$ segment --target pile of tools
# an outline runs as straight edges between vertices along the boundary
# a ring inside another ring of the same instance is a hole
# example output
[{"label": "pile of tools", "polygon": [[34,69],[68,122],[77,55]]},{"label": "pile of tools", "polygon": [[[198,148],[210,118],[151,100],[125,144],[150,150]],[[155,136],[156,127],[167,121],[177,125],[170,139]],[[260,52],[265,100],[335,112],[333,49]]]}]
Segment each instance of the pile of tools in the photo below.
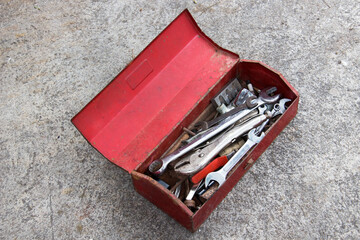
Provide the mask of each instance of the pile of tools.
[{"label": "pile of tools", "polygon": [[243,82],[243,88],[239,80],[235,78],[226,85],[211,101],[211,107],[216,109],[211,120],[205,121],[200,121],[192,125],[193,127],[189,129],[185,128],[187,139],[182,139],[182,146],[180,146],[169,154],[152,162],[148,168],[149,173],[160,183],[171,191],[174,195],[180,199],[194,212],[221,186],[236,168],[235,166],[240,165],[251,148],[260,142],[265,137],[265,132],[276,119],[276,117],[284,113],[286,109],[286,104],[291,101],[290,99],[282,98],[276,87],[270,87],[259,90],[253,87],[249,81]]}]

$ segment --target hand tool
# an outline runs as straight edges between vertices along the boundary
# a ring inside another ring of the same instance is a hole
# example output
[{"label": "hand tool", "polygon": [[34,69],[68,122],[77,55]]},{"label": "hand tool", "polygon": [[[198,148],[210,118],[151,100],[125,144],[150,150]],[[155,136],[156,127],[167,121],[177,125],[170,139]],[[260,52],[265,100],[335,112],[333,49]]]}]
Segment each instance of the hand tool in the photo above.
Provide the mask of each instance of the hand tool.
[{"label": "hand tool", "polygon": [[217,191],[219,186],[217,182],[213,181],[212,181],[209,186],[204,188],[198,193],[199,195],[199,199],[203,202],[204,202],[210,199],[211,196]]},{"label": "hand tool", "polygon": [[255,128],[251,130],[250,130],[248,134],[248,139],[245,143],[235,155],[219,170],[215,172],[212,172],[207,175],[205,179],[205,187],[209,186],[210,181],[215,181],[219,184],[219,188],[225,181],[227,175],[230,171],[245,155],[251,148],[262,140],[265,135],[263,132],[259,137],[255,135]]},{"label": "hand tool", "polygon": [[[274,104],[273,108],[271,111],[267,111],[269,116],[271,116],[271,118],[273,118],[276,116],[284,113],[286,109],[286,103],[291,101],[290,99],[284,98],[280,100],[279,103]],[[270,118],[269,118],[265,121],[259,126],[255,129],[255,134],[258,135],[263,131],[264,127],[269,123],[270,119]]]},{"label": "hand tool", "polygon": [[185,132],[184,132],[177,141],[172,144],[169,149],[164,152],[163,156],[169,155],[175,151],[180,147],[178,146],[181,146],[183,141],[187,141],[191,138],[189,134]]},{"label": "hand tool", "polygon": [[178,179],[175,184],[171,187],[169,191],[173,193],[175,196],[179,198],[181,192],[182,186],[182,185],[186,179],[187,178],[181,177],[183,178],[178,178]]},{"label": "hand tool", "polygon": [[150,164],[148,169],[151,173],[155,175],[159,175],[163,173],[168,165],[168,164],[182,156],[214,136],[231,126],[238,121],[255,109],[262,105],[266,103],[272,103],[276,102],[279,98],[280,94],[271,97],[266,94],[266,92],[260,92],[259,98],[255,99],[258,105],[255,107],[250,109],[246,109],[238,113],[233,116],[229,117],[220,124],[213,127],[207,131],[202,134],[198,134],[190,143],[178,149],[172,153],[163,158],[158,159],[154,161]]},{"label": "hand tool", "polygon": [[[229,171],[240,161],[243,157],[253,146],[261,141],[261,140],[265,135],[263,132],[259,137],[255,135],[257,131],[259,135],[265,126],[265,124],[261,124],[258,129],[252,129],[248,134],[248,139],[245,143],[235,155],[219,170],[215,172],[212,172],[207,175],[205,179],[205,187],[209,186],[210,181],[215,181],[219,183],[219,188],[223,184]],[[275,104],[272,111],[268,111],[264,116],[268,119],[284,113],[286,109],[286,105],[285,104],[292,100],[284,98],[280,100],[278,104]]]},{"label": "hand tool", "polygon": [[234,105],[237,106],[244,104],[248,98],[256,96],[251,92],[248,89],[244,88],[243,88],[236,97],[234,101]]},{"label": "hand tool", "polygon": [[275,118],[274,117],[284,113],[287,107],[286,104],[287,102],[291,102],[291,100],[287,98],[284,98],[280,100],[279,103],[274,104],[273,108],[270,112],[271,114],[271,118]]},{"label": "hand tool", "polygon": [[232,128],[223,134],[217,137],[210,143],[202,149],[199,149],[192,154],[185,157],[175,164],[174,168],[174,172],[186,175],[191,175],[199,171],[203,168],[223,149],[229,145],[237,139],[240,136],[246,133],[251,129],[256,127],[266,120],[268,116],[263,114],[267,108],[266,106],[259,106],[259,114],[255,117],[239,125],[236,125]]},{"label": "hand tool", "polygon": [[[235,99],[235,101],[236,107],[229,108],[227,107],[223,104],[219,107],[223,106],[223,108],[221,112],[219,112],[223,114],[218,117],[214,119],[207,122],[205,121],[201,121],[196,123],[195,125],[198,129],[205,130],[217,124],[228,117],[233,115],[245,109],[249,109],[259,105],[258,101],[259,101],[254,94],[253,94],[248,90],[244,88]],[[264,99],[271,94],[275,92],[276,92],[277,88],[275,87],[268,87],[263,90],[260,94],[260,98]],[[280,95],[276,95],[278,96],[277,101],[280,97]]]},{"label": "hand tool", "polygon": [[203,181],[199,181],[201,182],[196,182],[198,183],[194,184],[193,185],[186,197],[185,200],[192,200],[192,199],[194,196],[197,190],[201,188],[203,186],[204,182]]},{"label": "hand tool", "polygon": [[196,134],[192,131],[189,129],[185,127],[183,127],[183,131],[190,135],[191,136],[195,136]]},{"label": "hand tool", "polygon": [[280,94],[275,94],[274,96],[270,96],[270,94],[274,93],[277,89],[276,87],[269,87],[262,89],[259,94],[259,97],[253,100],[252,103],[256,103],[259,105],[265,103],[272,103],[277,102],[280,98]]},{"label": "hand tool", "polygon": [[[231,159],[237,151],[237,150],[241,148],[242,144],[243,146],[245,142],[246,141],[242,140],[239,142],[242,142],[240,147],[236,149],[236,150],[225,156],[222,156],[216,159],[211,162],[204,168],[193,176],[190,180],[194,183],[196,183],[204,179],[209,173],[214,171],[225,165],[228,161],[228,159]],[[257,135],[263,130],[268,120],[265,121],[265,122],[256,128],[255,133]],[[211,184],[210,182],[210,186],[201,188],[199,188],[199,193],[197,194],[201,195],[205,193],[210,188]],[[204,198],[204,196],[201,197]]]},{"label": "hand tool", "polygon": [[227,112],[222,113],[220,116],[209,121],[201,121],[196,123],[195,125],[198,129],[205,130],[219,123],[225,119],[245,109],[249,109],[253,108],[258,105],[252,101],[256,99],[256,97],[254,96],[247,98],[244,104],[238,106]]},{"label": "hand tool", "polygon": [[221,156],[227,156],[233,153],[234,153],[241,148],[241,147],[245,142],[245,141],[241,139],[237,141],[233,143],[232,143],[227,147],[220,151],[219,154]]},{"label": "hand tool", "polygon": [[255,93],[254,90],[253,86],[249,80],[246,80],[246,83],[248,88],[250,92],[254,94]]},{"label": "hand tool", "polygon": [[234,109],[234,105],[233,107],[230,103],[227,107],[225,104],[221,104],[217,109],[216,107],[216,112],[217,110],[220,114],[224,114]]},{"label": "hand tool", "polygon": [[195,202],[196,201],[192,200],[196,192],[203,187],[204,183],[204,181],[202,181],[195,184],[193,184],[192,188],[190,190],[187,195],[185,199],[184,204],[191,209],[195,208]]},{"label": "hand tool", "polygon": [[197,173],[191,178],[191,181],[195,184],[199,183],[201,180],[205,178],[208,173],[212,172],[225,165],[228,161],[228,157],[226,156],[221,156],[210,162],[207,166]]},{"label": "hand tool", "polygon": [[224,104],[228,105],[236,96],[238,92],[242,89],[241,84],[240,84],[238,79],[235,78],[224,87],[211,101],[213,105],[217,108],[222,104]]},{"label": "hand tool", "polygon": [[177,198],[179,198],[181,190],[182,184],[179,184],[175,189],[173,193]]}]

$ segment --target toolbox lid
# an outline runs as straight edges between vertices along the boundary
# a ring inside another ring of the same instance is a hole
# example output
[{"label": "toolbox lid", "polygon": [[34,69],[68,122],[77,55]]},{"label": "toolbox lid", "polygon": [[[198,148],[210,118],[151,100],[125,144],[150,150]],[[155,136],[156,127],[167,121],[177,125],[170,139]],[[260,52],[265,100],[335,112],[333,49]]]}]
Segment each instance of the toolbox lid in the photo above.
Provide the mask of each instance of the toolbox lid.
[{"label": "toolbox lid", "polygon": [[108,159],[130,173],[137,165],[145,160],[156,146],[160,143],[208,91],[226,73],[234,66],[239,59],[238,55],[221,48],[203,33],[197,25],[188,10],[185,10],[160,34],[107,86],[72,119],[73,123],[88,141],[102,154]]}]

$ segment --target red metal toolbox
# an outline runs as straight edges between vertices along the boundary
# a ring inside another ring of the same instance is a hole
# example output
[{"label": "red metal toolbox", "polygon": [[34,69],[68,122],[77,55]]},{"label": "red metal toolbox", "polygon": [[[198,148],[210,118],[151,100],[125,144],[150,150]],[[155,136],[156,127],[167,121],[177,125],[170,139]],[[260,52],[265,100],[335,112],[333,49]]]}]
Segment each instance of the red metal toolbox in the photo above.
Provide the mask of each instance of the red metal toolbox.
[{"label": "red metal toolbox", "polygon": [[[191,231],[195,231],[205,220],[245,173],[249,167],[265,150],[296,114],[299,100],[298,93],[281,74],[260,62],[247,60],[240,60],[238,55],[220,47],[204,34],[197,25],[187,9],[185,10],[130,63],[124,70],[72,119],[74,125],[92,145],[109,160],[130,173],[132,177],[134,186],[139,193]],[[209,104],[211,99],[228,82],[235,77],[242,80],[250,80],[255,87],[260,88],[271,86],[276,86],[282,96],[292,100],[291,104],[283,115],[270,127],[265,137],[246,157],[245,161],[241,163],[212,197],[202,205],[200,209],[194,213],[169,191],[150,176],[145,173],[150,163],[162,155],[182,133],[182,129],[194,121],[205,109]]]}]

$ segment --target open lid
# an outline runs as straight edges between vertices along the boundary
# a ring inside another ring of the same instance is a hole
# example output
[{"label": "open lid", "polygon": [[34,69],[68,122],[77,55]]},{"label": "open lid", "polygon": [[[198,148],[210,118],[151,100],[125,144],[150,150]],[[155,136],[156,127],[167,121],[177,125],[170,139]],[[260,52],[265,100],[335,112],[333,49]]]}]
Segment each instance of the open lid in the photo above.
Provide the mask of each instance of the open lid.
[{"label": "open lid", "polygon": [[146,159],[148,155],[172,130],[219,79],[235,65],[239,57],[235,54],[221,48],[217,45],[200,30],[188,10],[185,10],[131,62],[121,73],[72,119],[73,123],[88,141],[109,160],[129,172]]}]

